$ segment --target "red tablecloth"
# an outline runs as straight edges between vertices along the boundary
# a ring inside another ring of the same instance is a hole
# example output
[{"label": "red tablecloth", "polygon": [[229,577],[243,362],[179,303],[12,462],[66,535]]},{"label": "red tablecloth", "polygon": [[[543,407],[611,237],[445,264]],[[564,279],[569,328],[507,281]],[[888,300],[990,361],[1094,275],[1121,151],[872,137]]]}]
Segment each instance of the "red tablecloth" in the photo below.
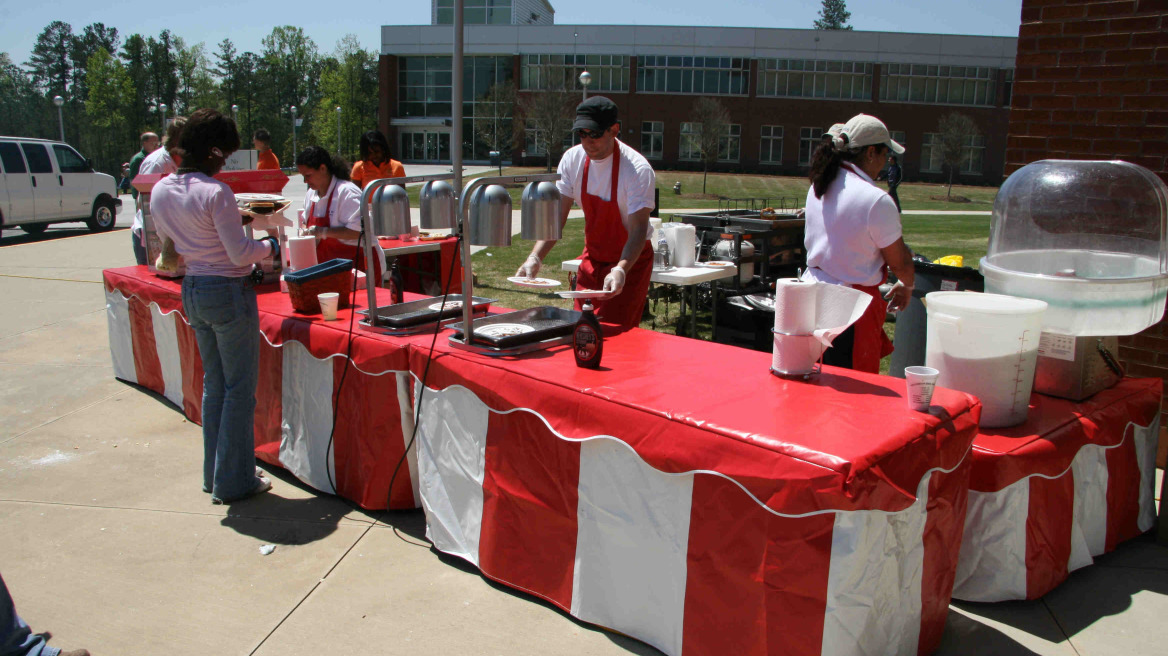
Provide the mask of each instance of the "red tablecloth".
[{"label": "red tablecloth", "polygon": [[[257,453],[320,489],[339,492],[371,508],[385,497],[388,476],[412,430],[409,409],[419,395],[422,411],[417,444],[394,487],[395,506],[423,504],[436,548],[470,559],[488,576],[551,601],[585,621],[613,627],[670,653],[910,653],[935,649],[943,631],[962,532],[971,462],[968,456],[980,408],[970,395],[938,389],[930,414],[908,412],[901,380],[829,368],[807,383],[772,377],[767,354],[635,329],[607,340],[602,371],[580,370],[565,346],[516,358],[491,358],[451,349],[444,331],[428,364],[430,337],[395,338],[362,332],[353,340],[352,359],[340,404],[334,449],[325,447],[333,413],[332,399],[345,358],[347,310],[335,324],[297,315],[278,292],[259,296],[263,345],[256,424]],[[197,419],[198,352],[179,310],[178,285],[135,267],[105,271],[112,349],[116,375],[160,391]],[[425,390],[417,386],[429,364]]]},{"label": "red tablecloth", "polygon": [[1069,572],[1092,563],[1093,557],[1114,549],[1117,544],[1151,529],[1155,519],[1154,486],[1162,380],[1128,378],[1080,403],[1034,393],[1026,423],[1009,429],[984,429],[974,440],[970,498],[954,596],[973,601],[1040,598],[1068,577]]}]

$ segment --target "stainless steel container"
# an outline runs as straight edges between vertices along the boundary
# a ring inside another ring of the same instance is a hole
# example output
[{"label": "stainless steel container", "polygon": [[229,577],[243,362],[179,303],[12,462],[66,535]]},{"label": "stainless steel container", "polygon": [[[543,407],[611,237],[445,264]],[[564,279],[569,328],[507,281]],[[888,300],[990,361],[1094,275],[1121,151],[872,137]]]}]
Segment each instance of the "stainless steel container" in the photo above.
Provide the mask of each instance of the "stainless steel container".
[{"label": "stainless steel container", "polygon": [[486,246],[509,246],[511,242],[511,226],[512,200],[506,189],[499,185],[485,185],[474,190],[469,201],[469,232],[471,245]]},{"label": "stainless steel container", "polygon": [[1104,337],[1057,335],[1050,333],[1043,333],[1040,344],[1033,391],[1078,402],[1088,398],[1097,392],[1115,385],[1123,375],[1116,356],[1118,352],[1118,338],[1114,336]]},{"label": "stainless steel container", "polygon": [[373,230],[376,236],[387,236],[396,237],[411,231],[410,208],[408,194],[400,185],[388,185],[379,189],[374,193],[370,207]]},{"label": "stainless steel container", "polygon": [[453,229],[457,227],[458,203],[454,187],[448,182],[444,180],[425,182],[419,194],[420,226],[422,230],[441,229]]},{"label": "stainless steel container", "polygon": [[560,220],[560,210],[561,196],[555,182],[531,182],[525,188],[521,198],[521,238],[529,240],[559,240],[562,236],[562,224]]}]

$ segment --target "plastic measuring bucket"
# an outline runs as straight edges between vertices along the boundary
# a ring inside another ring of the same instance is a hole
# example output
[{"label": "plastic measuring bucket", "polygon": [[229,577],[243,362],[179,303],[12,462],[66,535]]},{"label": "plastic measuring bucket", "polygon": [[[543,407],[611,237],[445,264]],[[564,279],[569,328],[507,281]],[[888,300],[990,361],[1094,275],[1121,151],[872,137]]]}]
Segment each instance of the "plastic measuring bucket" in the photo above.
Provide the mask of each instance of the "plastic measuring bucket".
[{"label": "plastic measuring bucket", "polygon": [[1047,302],[1003,295],[969,292],[931,292],[925,298],[927,317],[925,365],[940,370],[937,386],[963,391],[977,396],[982,404],[981,427],[1003,427],[1016,425],[1026,421],[1034,378],[1043,318]]}]

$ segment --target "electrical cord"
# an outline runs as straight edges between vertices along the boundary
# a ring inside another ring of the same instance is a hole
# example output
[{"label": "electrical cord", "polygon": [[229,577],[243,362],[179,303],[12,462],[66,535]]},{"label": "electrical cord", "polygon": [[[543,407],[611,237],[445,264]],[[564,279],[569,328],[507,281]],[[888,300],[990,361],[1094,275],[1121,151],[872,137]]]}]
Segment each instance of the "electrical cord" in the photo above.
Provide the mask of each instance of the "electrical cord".
[{"label": "electrical cord", "polygon": [[[332,452],[338,417],[339,399],[351,362],[351,354],[354,336],[353,334],[354,322],[356,314],[356,294],[358,286],[358,275],[353,275],[353,281],[349,305],[351,312],[348,330],[345,360],[340,379],[337,385],[332,404],[332,424],[326,448],[325,462],[326,475],[334,494],[339,494],[332,473],[332,467],[328,466],[332,459]],[[357,245],[358,258],[360,257],[362,244],[365,237],[364,229],[358,236]],[[377,284],[367,276],[366,284]],[[369,308],[370,313],[374,312],[377,308]]]},{"label": "electrical cord", "polygon": [[[393,471],[387,493],[387,511],[391,508],[392,491],[399,471],[415,441],[420,423],[421,408],[431,363],[433,359],[437,338],[443,327],[440,319],[436,324],[422,377],[415,410],[412,435]],[[441,316],[449,295],[449,282],[452,278],[455,264],[460,261],[460,252],[463,245],[463,237],[461,233],[457,238],[455,251],[446,278],[448,284],[444,286],[444,292],[442,298],[442,303],[439,309],[439,318]],[[462,298],[463,303],[472,303],[472,316],[473,314],[473,290],[471,290],[471,298]]]}]

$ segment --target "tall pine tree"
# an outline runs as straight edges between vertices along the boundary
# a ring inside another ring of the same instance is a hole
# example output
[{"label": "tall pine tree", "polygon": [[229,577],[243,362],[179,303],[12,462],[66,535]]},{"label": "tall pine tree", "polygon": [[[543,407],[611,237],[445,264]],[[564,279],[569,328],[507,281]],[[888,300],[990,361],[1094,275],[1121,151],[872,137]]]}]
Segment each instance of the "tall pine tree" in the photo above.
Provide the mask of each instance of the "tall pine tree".
[{"label": "tall pine tree", "polygon": [[851,14],[846,8],[846,4],[845,0],[823,0],[823,4],[819,15],[819,19],[814,22],[814,28],[820,30],[853,30],[852,26],[847,24]]}]

